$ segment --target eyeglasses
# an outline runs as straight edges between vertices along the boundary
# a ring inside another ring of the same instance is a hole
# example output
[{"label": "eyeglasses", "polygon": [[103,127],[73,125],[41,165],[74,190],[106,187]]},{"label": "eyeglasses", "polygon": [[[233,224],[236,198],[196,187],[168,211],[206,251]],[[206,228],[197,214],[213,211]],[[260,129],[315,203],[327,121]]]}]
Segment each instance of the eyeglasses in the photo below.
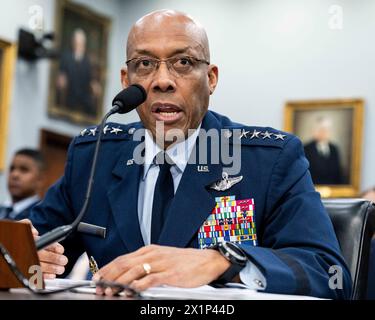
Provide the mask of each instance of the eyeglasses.
[{"label": "eyeglasses", "polygon": [[179,77],[187,75],[197,68],[199,64],[203,63],[208,65],[211,64],[207,61],[190,56],[177,56],[166,59],[159,59],[145,56],[143,57],[137,57],[126,61],[129,71],[139,77],[147,77],[154,73],[159,67],[162,62],[166,63],[168,69],[174,76]]}]

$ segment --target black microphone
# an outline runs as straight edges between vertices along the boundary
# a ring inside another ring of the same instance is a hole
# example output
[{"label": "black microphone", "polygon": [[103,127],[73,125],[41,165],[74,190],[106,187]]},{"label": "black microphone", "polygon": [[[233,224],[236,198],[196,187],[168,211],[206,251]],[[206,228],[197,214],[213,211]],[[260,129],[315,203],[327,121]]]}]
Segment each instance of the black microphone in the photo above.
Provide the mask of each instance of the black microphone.
[{"label": "black microphone", "polygon": [[141,104],[146,100],[147,96],[146,92],[143,87],[137,84],[135,84],[124,89],[113,99],[112,108],[104,117],[98,128],[99,134],[96,143],[87,189],[84,203],[80,212],[72,224],[58,227],[41,236],[36,242],[36,246],[37,250],[43,249],[50,244],[64,240],[69,235],[76,230],[79,224],[87,210],[91,196],[98,155],[101,143],[103,132],[103,128],[108,118],[115,113],[127,113],[131,111]]},{"label": "black microphone", "polygon": [[133,84],[116,95],[112,102],[114,113],[118,113],[122,114],[130,112],[145,101],[147,96],[145,89],[141,85]]}]

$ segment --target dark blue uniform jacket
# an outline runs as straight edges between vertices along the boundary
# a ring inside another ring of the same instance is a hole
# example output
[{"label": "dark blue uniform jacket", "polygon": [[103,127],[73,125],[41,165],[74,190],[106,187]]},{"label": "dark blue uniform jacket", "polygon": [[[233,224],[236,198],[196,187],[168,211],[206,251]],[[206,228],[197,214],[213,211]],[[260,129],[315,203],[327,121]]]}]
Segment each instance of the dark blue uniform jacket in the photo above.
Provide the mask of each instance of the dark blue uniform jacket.
[{"label": "dark blue uniform jacket", "polygon": [[[198,247],[198,232],[216,205],[215,197],[235,196],[236,200],[253,198],[255,205],[255,220],[258,245],[254,246],[252,241],[244,241],[240,243],[250,259],[265,275],[267,282],[266,292],[308,295],[330,298],[350,298],[351,282],[350,274],[341,253],[331,222],[313,185],[301,142],[297,137],[268,128],[243,126],[209,110],[203,120],[201,128],[207,130],[212,129],[225,130],[220,139],[226,139],[233,148],[241,148],[241,169],[237,176],[242,175],[243,179],[228,190],[218,191],[211,188],[212,183],[221,180],[225,165],[221,163],[211,164],[209,151],[208,170],[197,170],[197,164],[188,163],[170,207],[171,211],[159,239],[159,244],[178,247]],[[141,122],[125,125],[109,123],[102,144],[91,202],[83,221],[108,228],[106,238],[102,239],[91,235],[76,233],[66,242],[66,249],[71,258],[85,251],[96,259],[100,268],[118,256],[137,250],[144,245],[139,225],[137,207],[139,181],[144,166],[128,161],[133,159],[133,150],[142,142],[133,140],[134,129],[142,128]],[[97,134],[96,128],[89,128],[73,140],[70,146],[64,176],[49,189],[44,200],[32,210],[31,220],[40,233],[44,233],[57,226],[71,223],[79,212],[83,203]],[[343,289],[329,289],[329,268],[334,265],[342,267]],[[236,135],[237,130],[241,132],[241,136]]]}]

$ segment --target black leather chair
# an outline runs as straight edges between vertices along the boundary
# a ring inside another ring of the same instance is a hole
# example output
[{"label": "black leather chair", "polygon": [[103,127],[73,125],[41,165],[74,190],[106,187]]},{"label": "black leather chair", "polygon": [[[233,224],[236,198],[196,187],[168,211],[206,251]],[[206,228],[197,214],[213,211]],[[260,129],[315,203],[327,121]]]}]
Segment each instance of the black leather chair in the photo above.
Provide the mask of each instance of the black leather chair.
[{"label": "black leather chair", "polygon": [[368,274],[369,261],[371,245],[371,241],[375,230],[375,206],[372,202],[361,199],[324,199],[323,203],[331,219],[344,257],[350,270],[353,282],[352,300],[366,299],[367,292]]}]

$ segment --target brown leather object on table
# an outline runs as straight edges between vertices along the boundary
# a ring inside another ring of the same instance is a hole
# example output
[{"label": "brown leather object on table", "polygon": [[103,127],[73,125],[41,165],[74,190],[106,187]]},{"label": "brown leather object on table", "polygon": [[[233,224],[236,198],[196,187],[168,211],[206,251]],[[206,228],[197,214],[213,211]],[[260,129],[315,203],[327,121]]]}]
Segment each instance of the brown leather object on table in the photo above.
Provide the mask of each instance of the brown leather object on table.
[{"label": "brown leather object on table", "polygon": [[[35,245],[35,242],[33,238],[30,225],[14,221],[6,220],[0,220],[0,242],[4,246],[15,261],[17,266],[24,276],[28,279],[33,275],[33,273],[29,274],[29,266],[36,265],[40,266],[40,264]],[[22,283],[18,281],[18,280],[9,267],[2,256],[0,254],[0,290],[23,287]]]}]

